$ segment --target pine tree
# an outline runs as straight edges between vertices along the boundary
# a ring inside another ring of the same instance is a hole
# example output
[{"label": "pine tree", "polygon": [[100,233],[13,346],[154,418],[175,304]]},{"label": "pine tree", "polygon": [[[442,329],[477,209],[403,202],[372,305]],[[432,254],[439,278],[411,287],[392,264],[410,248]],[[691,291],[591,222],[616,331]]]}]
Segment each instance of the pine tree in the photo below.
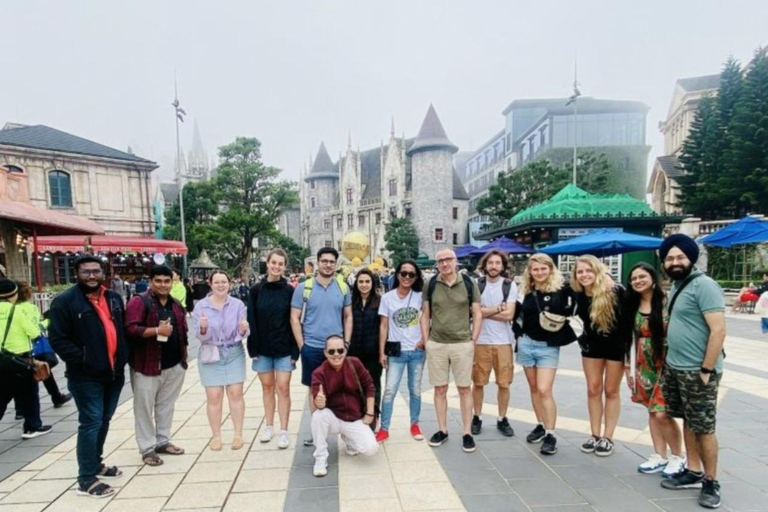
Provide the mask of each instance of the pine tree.
[{"label": "pine tree", "polygon": [[740,215],[740,197],[745,191],[745,185],[742,174],[728,163],[733,159],[731,147],[734,143],[734,136],[730,132],[737,105],[742,96],[743,82],[743,72],[738,61],[731,56],[726,63],[721,73],[717,98],[717,125],[715,138],[712,142],[715,148],[713,155],[716,175],[708,190],[719,210],[715,215],[732,217]]},{"label": "pine tree", "polygon": [[706,96],[701,99],[698,110],[691,125],[689,134],[683,145],[679,160],[685,172],[677,181],[680,188],[680,204],[684,212],[706,219],[715,217],[718,209],[717,203],[717,197],[713,197],[712,191],[717,174],[717,153],[716,149],[717,133],[717,105],[714,97]]},{"label": "pine tree", "polygon": [[397,265],[402,261],[409,259],[416,259],[419,253],[418,236],[411,220],[407,218],[396,218],[387,224],[385,235],[385,249],[391,252],[390,258],[393,260],[393,266]]}]

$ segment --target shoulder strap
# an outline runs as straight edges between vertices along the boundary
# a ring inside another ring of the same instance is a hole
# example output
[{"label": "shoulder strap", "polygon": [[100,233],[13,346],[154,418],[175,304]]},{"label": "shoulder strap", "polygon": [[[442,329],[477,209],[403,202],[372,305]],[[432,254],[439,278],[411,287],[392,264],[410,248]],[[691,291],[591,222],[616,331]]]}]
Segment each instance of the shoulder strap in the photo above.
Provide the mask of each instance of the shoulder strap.
[{"label": "shoulder strap", "polygon": [[2,344],[0,345],[0,349],[4,349],[7,337],[13,318],[16,306],[15,302],[11,307],[10,313],[8,318],[7,323],[3,337]]},{"label": "shoulder strap", "polygon": [[483,276],[479,278],[477,282],[479,291],[480,291],[481,295],[485,292],[484,291],[486,287],[487,281],[485,276]]},{"label": "shoulder strap", "polygon": [[312,291],[314,284],[314,279],[313,277],[309,277],[304,281],[303,286],[303,302],[307,302]]},{"label": "shoulder strap", "polygon": [[346,295],[349,289],[349,286],[342,274],[337,274],[336,279],[342,293],[342,295]]},{"label": "shoulder strap", "polygon": [[[508,279],[509,278],[504,278],[502,285],[502,295],[503,293],[502,303],[506,303],[508,297],[511,291],[512,280]],[[481,292],[482,294],[482,289]]]},{"label": "shoulder strap", "polygon": [[465,274],[461,274],[462,279],[467,292],[468,301],[470,309],[472,305],[473,300],[473,296],[474,284],[471,278]]},{"label": "shoulder strap", "polygon": [[434,292],[436,288],[437,280],[437,275],[435,275],[430,278],[428,285],[427,292],[427,300],[430,304],[430,308],[432,305],[432,297]]},{"label": "shoulder strap", "polygon": [[668,309],[668,315],[671,316],[674,305],[678,297],[685,287],[691,282],[703,274],[696,273],[698,274],[689,275],[680,285],[675,292],[675,293],[670,301]]},{"label": "shoulder strap", "polygon": [[143,321],[144,323],[147,319],[151,310],[152,304],[152,300],[149,295],[149,290],[140,294],[139,295],[143,303],[144,307]]}]

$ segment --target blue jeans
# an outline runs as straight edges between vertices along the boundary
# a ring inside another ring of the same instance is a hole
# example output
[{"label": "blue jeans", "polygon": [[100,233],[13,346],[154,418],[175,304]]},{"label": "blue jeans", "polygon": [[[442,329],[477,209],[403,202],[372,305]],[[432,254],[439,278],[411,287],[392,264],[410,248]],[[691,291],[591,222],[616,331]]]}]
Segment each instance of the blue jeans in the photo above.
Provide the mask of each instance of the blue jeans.
[{"label": "blue jeans", "polygon": [[394,399],[399,389],[402,377],[407,366],[410,415],[410,424],[418,422],[421,409],[421,386],[425,355],[425,350],[414,350],[412,351],[401,351],[401,355],[396,357],[392,356],[388,357],[385,388],[382,404],[381,429],[389,430],[392,416]]},{"label": "blue jeans", "polygon": [[76,453],[79,467],[78,482],[81,488],[85,488],[92,483],[99,471],[102,461],[104,443],[108,433],[110,421],[118,405],[119,397],[125,381],[124,375],[118,375],[112,383],[75,380],[69,379],[68,388],[74,399],[79,413],[79,422]]}]

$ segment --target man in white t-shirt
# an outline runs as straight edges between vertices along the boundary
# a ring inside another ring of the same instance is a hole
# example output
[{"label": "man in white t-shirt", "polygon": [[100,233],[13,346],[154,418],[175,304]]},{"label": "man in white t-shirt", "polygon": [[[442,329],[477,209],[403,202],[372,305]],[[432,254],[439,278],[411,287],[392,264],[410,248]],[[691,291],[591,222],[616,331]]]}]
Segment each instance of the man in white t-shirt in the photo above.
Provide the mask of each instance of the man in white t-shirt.
[{"label": "man in white t-shirt", "polygon": [[483,426],[481,418],[485,385],[489,383],[491,370],[493,370],[498,388],[498,413],[497,428],[503,435],[510,437],[515,434],[506,417],[510,394],[509,388],[513,378],[513,359],[512,342],[514,338],[511,323],[514,316],[518,292],[516,284],[511,280],[505,277],[509,264],[507,255],[494,249],[481,259],[478,267],[485,276],[478,281],[478,287],[481,292],[481,308],[483,319],[482,329],[475,346],[472,376],[474,412],[471,428],[472,435],[479,435]]}]

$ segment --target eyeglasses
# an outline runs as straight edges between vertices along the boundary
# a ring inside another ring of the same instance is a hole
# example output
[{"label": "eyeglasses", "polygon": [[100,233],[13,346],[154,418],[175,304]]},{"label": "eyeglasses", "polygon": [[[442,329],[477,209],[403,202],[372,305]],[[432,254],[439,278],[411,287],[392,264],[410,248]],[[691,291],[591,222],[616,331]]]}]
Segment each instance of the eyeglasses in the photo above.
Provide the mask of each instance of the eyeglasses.
[{"label": "eyeglasses", "polygon": [[343,348],[339,348],[337,349],[327,349],[326,351],[328,355],[332,356],[337,354],[339,355],[343,355],[347,349]]},{"label": "eyeglasses", "polygon": [[405,278],[413,279],[416,278],[417,274],[415,272],[401,271],[399,274],[400,277]]},{"label": "eyeglasses", "polygon": [[320,265],[321,264],[328,265],[334,265],[336,264],[336,260],[332,260],[322,259],[324,260],[319,260]]},{"label": "eyeglasses", "polygon": [[91,275],[94,276],[99,276],[103,274],[103,270],[101,269],[93,269],[89,270],[85,269],[78,270],[80,275],[85,276]]},{"label": "eyeglasses", "polygon": [[455,257],[447,257],[449,258],[445,258],[437,260],[437,264],[440,265],[446,264],[451,262],[455,260]]},{"label": "eyeglasses", "polygon": [[681,263],[685,262],[688,259],[686,255],[682,254],[684,255],[672,256],[667,256],[664,261],[666,263],[680,262]]}]

